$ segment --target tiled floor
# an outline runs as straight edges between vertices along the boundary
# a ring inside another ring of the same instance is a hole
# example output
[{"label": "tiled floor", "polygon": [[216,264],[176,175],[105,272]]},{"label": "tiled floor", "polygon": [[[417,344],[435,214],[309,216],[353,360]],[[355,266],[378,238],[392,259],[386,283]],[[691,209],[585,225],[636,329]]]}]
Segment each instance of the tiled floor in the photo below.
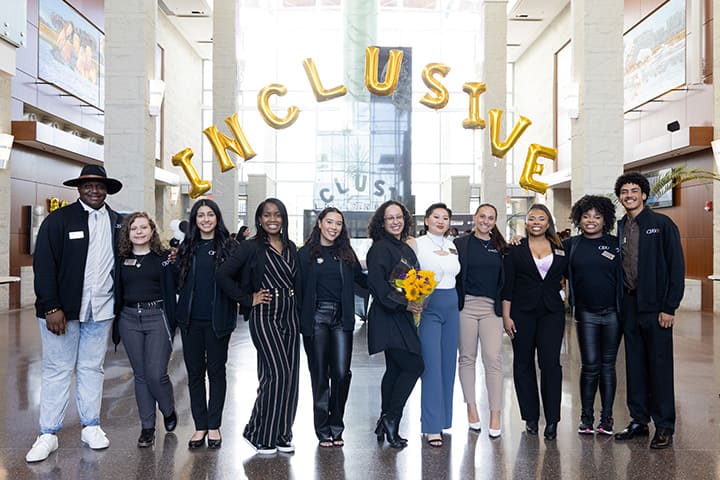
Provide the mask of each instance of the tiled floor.
[{"label": "tiled floor", "polygon": [[[491,441],[484,430],[480,435],[468,432],[460,386],[456,382],[454,423],[443,449],[426,447],[420,436],[419,407],[420,384],[412,394],[400,430],[409,440],[409,447],[399,452],[376,442],[372,430],[379,411],[379,382],[385,365],[381,354],[368,358],[364,324],[357,322],[352,383],[346,417],[345,448],[319,449],[313,431],[309,381],[303,352],[300,403],[294,430],[297,453],[262,457],[255,454],[240,436],[256,394],[255,353],[249,338],[247,324],[242,321],[233,335],[228,366],[229,387],[223,427],[223,447],[218,451],[188,451],[186,443],[193,431],[179,337],[170,365],[180,420],[176,432],[165,435],[160,424],[155,448],[139,449],[135,445],[140,429],[133,395],[132,374],[123,349],[107,354],[102,424],[112,442],[110,448],[96,453],[81,444],[78,419],[73,400],[69,406],[64,429],[59,433],[60,449],[44,462],[30,465],[23,458],[36,436],[40,380],[40,350],[38,328],[31,309],[0,315],[0,403],[4,413],[0,436],[0,479],[241,479],[389,479],[393,478],[412,479],[511,479],[557,478],[568,479],[720,479],[720,361],[714,358],[720,347],[720,334],[713,325],[720,317],[680,311],[675,332],[675,378],[678,418],[674,449],[651,452],[645,439],[622,443],[609,438],[581,437],[575,431],[579,414],[578,376],[579,357],[573,324],[568,322],[562,357],[564,371],[562,420],[557,441],[547,442],[541,437],[529,437],[523,431],[512,384],[510,364],[511,348],[506,344],[505,409],[502,438]],[[615,407],[616,427],[622,428],[629,419],[624,404],[624,355],[617,361],[620,384]],[[484,378],[478,377],[481,392]]]}]

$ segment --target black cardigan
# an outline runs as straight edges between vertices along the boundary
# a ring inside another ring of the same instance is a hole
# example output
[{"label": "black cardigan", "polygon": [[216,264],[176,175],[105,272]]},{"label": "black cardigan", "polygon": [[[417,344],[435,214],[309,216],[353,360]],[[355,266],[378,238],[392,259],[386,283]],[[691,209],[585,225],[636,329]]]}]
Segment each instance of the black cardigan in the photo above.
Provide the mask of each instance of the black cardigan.
[{"label": "black cardigan", "polygon": [[[78,201],[54,211],[47,216],[39,228],[33,259],[36,316],[43,319],[46,312],[56,308],[62,309],[67,320],[77,320],[80,314],[85,270],[89,243],[88,213]],[[106,205],[112,232],[113,255],[117,257],[117,248],[118,232],[122,225],[123,217]],[[116,282],[116,268],[112,271],[114,285]]]},{"label": "black cardigan", "polygon": [[412,313],[407,310],[407,301],[390,283],[392,270],[400,263],[401,259],[405,259],[409,265],[417,267],[418,263],[415,253],[409,245],[383,232],[383,238],[374,242],[367,253],[368,285],[373,300],[368,313],[368,347],[369,355],[390,349],[401,349],[417,354],[421,353],[420,342]]},{"label": "black cardigan", "polygon": [[[464,308],[465,292],[465,285],[467,274],[469,257],[472,252],[469,252],[469,247],[471,234],[456,238],[454,241],[457,249],[461,269],[459,273],[456,277],[456,288],[458,295],[458,307],[460,311]],[[502,310],[501,293],[504,280],[504,270],[501,264],[500,274],[497,287],[497,292],[494,301],[494,309],[497,316],[502,316]],[[503,254],[499,253],[502,262]]]},{"label": "black cardigan", "polygon": [[[212,276],[206,280],[214,283],[214,297],[212,300],[212,328],[217,338],[221,338],[231,334],[236,327],[237,319],[237,308],[235,302],[227,296],[221,288],[216,280],[216,276]],[[179,289],[179,294],[176,313],[177,323],[179,327],[187,329],[190,323],[190,316],[194,292],[195,272],[195,265],[196,263],[195,252],[191,252],[192,260],[191,267],[187,274],[184,284]],[[226,248],[230,248],[235,242],[228,240]],[[216,267],[216,272],[227,262],[227,258],[224,263]],[[175,267],[176,275],[179,273]]]},{"label": "black cardigan", "polygon": [[[174,266],[168,259],[169,251],[165,251],[161,257],[162,261],[161,288],[163,302],[162,307],[167,319],[172,339],[174,336],[177,325],[176,316],[176,290]],[[121,310],[124,306],[124,287],[121,280],[115,283],[114,294],[115,301],[114,307],[115,316],[113,324],[112,340],[116,348],[121,340],[118,324]],[[125,259],[118,256],[115,265],[115,272],[121,272],[121,264]],[[158,255],[151,251],[150,255]]]},{"label": "black cardigan", "polygon": [[[237,244],[224,263],[217,268],[216,275],[216,281],[221,290],[231,299],[239,304],[241,313],[246,321],[249,320],[251,310],[253,306],[253,294],[260,290],[265,269],[265,243],[261,243],[254,239],[250,239]],[[288,248],[297,265],[297,246],[290,240],[286,248]],[[295,294],[299,299],[302,294],[297,274],[294,280]]]},{"label": "black cardigan", "polygon": [[[313,330],[316,306],[317,290],[317,261],[311,261],[310,254],[311,247],[304,245],[298,252],[298,271],[299,279],[303,287],[302,295],[298,297],[300,313],[300,327],[303,335],[313,335]],[[363,288],[367,288],[367,277],[363,272],[359,262],[353,252],[354,260],[351,265],[342,260],[338,261],[342,282],[341,291],[341,308],[344,331],[353,331],[355,322],[354,307],[354,282]]]},{"label": "black cardigan", "polygon": [[514,311],[534,311],[542,305],[550,312],[564,312],[564,303],[560,294],[562,277],[566,275],[568,258],[563,249],[552,244],[551,249],[553,257],[552,264],[544,280],[540,275],[529,248],[528,239],[524,238],[518,246],[511,247],[504,259],[503,267],[505,272],[505,281],[502,292],[502,299],[511,302],[511,317]]}]

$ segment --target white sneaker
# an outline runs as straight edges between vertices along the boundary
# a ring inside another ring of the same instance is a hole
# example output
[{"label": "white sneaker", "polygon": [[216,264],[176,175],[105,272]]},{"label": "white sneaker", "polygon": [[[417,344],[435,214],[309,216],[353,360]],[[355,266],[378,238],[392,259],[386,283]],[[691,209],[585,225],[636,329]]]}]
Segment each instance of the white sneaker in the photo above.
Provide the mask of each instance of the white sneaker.
[{"label": "white sneaker", "polygon": [[42,461],[48,458],[48,456],[58,448],[58,440],[56,435],[52,434],[43,434],[38,436],[32,447],[25,457],[27,462],[37,462]]},{"label": "white sneaker", "polygon": [[110,443],[104,431],[98,426],[87,426],[82,429],[81,438],[82,442],[86,443],[91,449],[99,450],[109,447]]}]

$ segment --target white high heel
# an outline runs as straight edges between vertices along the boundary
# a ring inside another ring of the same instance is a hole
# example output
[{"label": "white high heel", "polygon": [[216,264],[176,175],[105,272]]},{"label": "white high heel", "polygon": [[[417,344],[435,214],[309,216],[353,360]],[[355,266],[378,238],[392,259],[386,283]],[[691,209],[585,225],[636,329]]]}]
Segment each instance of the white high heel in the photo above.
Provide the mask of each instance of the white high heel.
[{"label": "white high heel", "polygon": [[501,429],[494,429],[490,428],[489,427],[488,432],[489,437],[493,439],[498,438],[501,436]]},{"label": "white high heel", "polygon": [[477,422],[469,422],[469,429],[473,431],[478,433],[481,432],[481,422],[479,421]]}]

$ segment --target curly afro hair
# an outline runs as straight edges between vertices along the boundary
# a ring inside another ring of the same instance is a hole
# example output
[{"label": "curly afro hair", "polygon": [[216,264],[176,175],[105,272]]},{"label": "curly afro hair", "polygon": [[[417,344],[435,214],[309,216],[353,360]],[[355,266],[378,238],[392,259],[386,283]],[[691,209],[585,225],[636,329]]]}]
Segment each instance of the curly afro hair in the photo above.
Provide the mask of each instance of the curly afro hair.
[{"label": "curly afro hair", "polygon": [[622,175],[616,180],[614,189],[615,195],[619,198],[621,189],[623,185],[630,184],[634,184],[639,186],[641,190],[646,196],[650,196],[650,185],[648,179],[642,174],[638,172],[629,172]]},{"label": "curly afro hair", "polygon": [[[592,195],[585,195],[578,200],[572,207],[570,217],[573,224],[578,230],[581,230],[580,223],[583,214],[593,209],[601,215],[604,221],[603,230],[603,234],[608,234],[614,227],[616,219],[615,210],[615,206],[611,200],[606,196]],[[627,183],[636,183],[634,182],[624,182],[623,185]]]}]

